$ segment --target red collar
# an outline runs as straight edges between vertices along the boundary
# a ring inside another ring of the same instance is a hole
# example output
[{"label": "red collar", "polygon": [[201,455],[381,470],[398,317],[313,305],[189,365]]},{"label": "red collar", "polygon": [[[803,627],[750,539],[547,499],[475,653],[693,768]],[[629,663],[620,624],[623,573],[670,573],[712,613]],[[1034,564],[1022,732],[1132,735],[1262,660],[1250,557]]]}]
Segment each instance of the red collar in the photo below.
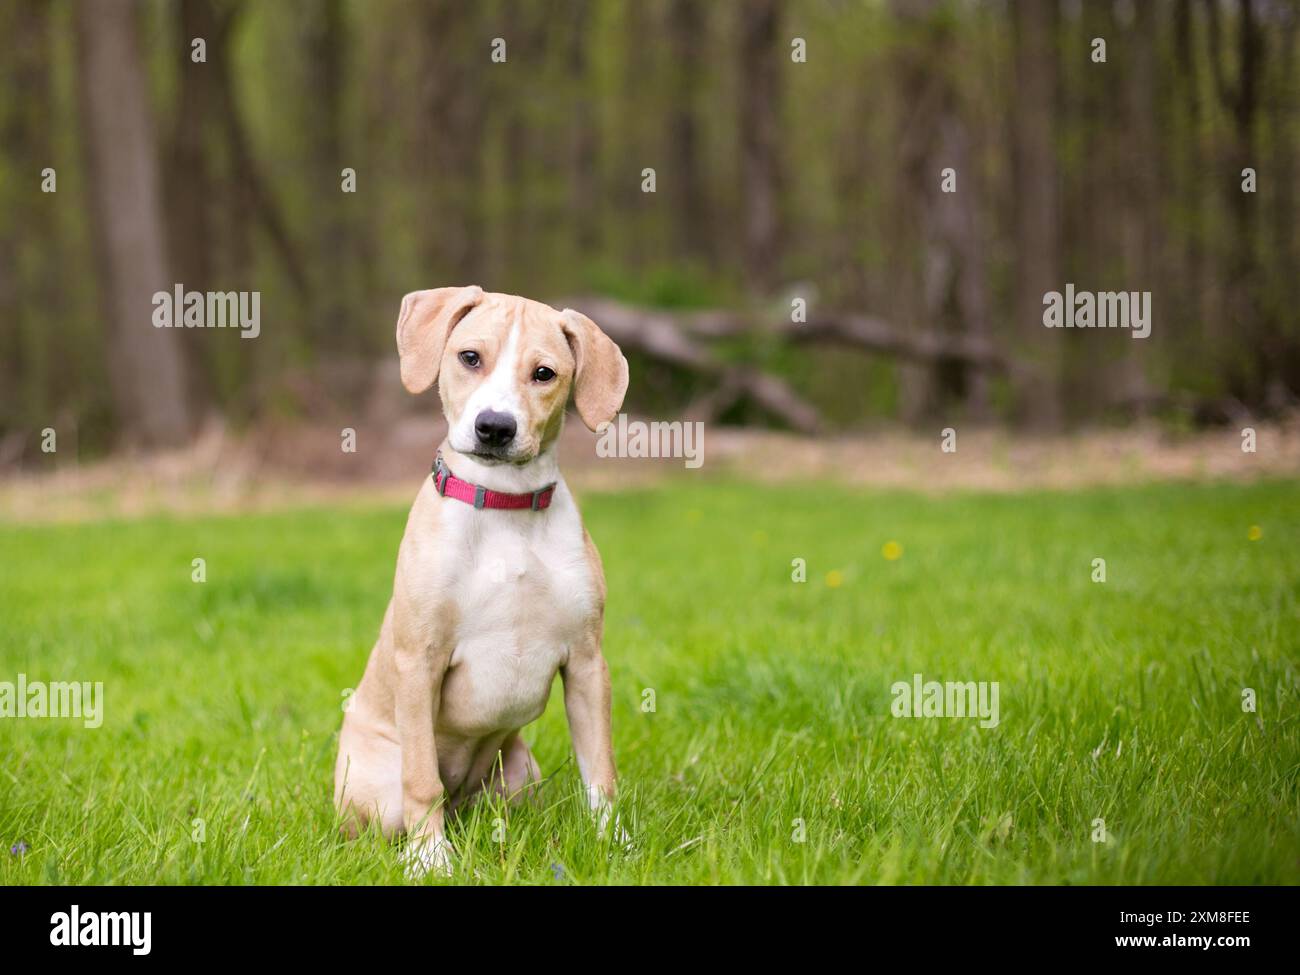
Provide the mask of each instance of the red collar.
[{"label": "red collar", "polygon": [[554,483],[536,491],[518,494],[495,491],[455,477],[445,465],[439,450],[435,459],[432,475],[439,494],[473,505],[477,509],[530,509],[534,511],[545,509],[550,505],[556,487]]}]

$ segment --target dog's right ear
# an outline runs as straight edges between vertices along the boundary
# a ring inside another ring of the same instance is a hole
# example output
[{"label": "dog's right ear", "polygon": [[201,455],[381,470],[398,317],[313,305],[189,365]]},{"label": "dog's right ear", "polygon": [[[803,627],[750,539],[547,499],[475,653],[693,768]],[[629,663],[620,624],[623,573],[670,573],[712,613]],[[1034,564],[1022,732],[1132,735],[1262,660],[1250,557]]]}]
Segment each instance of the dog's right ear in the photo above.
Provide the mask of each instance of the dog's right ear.
[{"label": "dog's right ear", "polygon": [[448,287],[411,292],[403,298],[396,329],[402,383],[410,393],[417,394],[429,389],[437,379],[441,360],[450,332],[483,298],[483,290],[478,286]]}]

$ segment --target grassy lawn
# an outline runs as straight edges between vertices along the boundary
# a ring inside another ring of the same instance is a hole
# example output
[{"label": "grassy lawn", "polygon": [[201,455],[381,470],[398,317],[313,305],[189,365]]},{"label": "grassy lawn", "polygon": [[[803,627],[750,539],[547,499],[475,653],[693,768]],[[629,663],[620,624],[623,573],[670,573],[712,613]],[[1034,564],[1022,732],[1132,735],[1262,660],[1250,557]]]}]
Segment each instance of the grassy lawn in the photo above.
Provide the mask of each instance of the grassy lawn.
[{"label": "grassy lawn", "polygon": [[[548,777],[541,807],[478,807],[452,824],[460,883],[1295,883],[1300,881],[1300,715],[1300,490],[1294,482],[1236,486],[1167,486],[1061,494],[923,496],[817,487],[776,489],[703,481],[665,491],[585,496],[584,515],[605,559],[610,589],[605,648],[614,686],[614,736],[632,852],[602,846],[583,808],[558,689],[544,718],[524,732]],[[333,509],[268,515],[0,528],[0,679],[104,681],[104,724],[93,731],[74,720],[0,719],[0,883],[402,883],[396,851],[371,837],[349,844],[336,838],[329,792],[343,692],[359,679],[388,597],[405,510]],[[999,682],[1000,721],[893,718],[891,684],[919,673],[927,680]],[[792,558],[806,559],[807,583],[792,582]],[[207,582],[191,582],[193,558],[206,559]],[[1092,582],[1092,559],[1106,558],[1107,582]],[[1245,687],[1257,693],[1257,713],[1242,712]],[[1096,819],[1104,819],[1108,842],[1092,842]]]}]

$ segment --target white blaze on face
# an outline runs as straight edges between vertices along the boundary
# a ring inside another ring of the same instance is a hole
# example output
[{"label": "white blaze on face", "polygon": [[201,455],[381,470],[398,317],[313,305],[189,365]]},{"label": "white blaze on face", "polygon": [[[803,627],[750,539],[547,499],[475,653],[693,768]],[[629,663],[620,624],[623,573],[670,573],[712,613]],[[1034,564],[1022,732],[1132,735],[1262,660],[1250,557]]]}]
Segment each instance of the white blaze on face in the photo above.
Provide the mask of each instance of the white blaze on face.
[{"label": "white blaze on face", "polygon": [[521,432],[525,425],[518,384],[519,370],[519,335],[522,329],[515,323],[510,325],[506,340],[490,373],[469,398],[452,432],[451,443],[453,448],[461,452],[472,452],[478,448],[478,439],[475,430],[475,422],[480,413],[486,410],[508,414],[514,418]]}]

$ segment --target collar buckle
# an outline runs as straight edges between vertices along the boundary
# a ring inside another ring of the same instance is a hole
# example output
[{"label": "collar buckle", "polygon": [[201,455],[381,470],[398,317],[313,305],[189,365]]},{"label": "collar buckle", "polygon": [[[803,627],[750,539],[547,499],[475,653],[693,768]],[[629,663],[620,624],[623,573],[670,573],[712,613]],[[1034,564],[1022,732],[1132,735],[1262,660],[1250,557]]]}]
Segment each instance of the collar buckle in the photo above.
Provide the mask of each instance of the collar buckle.
[{"label": "collar buckle", "polygon": [[440,450],[436,455],[433,470],[435,486],[439,494],[445,497],[449,472],[445,465]]}]

